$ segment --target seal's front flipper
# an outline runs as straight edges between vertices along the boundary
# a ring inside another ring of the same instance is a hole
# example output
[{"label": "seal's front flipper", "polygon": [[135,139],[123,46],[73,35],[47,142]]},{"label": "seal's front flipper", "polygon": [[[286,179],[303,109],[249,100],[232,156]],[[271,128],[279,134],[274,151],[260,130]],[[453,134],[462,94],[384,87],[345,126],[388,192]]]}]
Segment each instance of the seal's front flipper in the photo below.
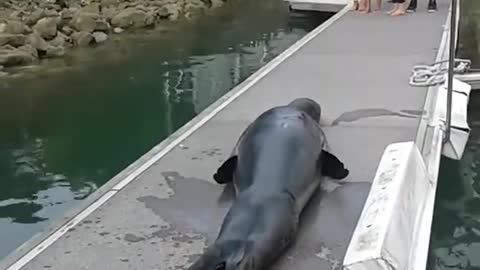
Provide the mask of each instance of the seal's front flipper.
[{"label": "seal's front flipper", "polygon": [[345,168],[343,163],[334,155],[328,152],[329,151],[322,150],[321,156],[322,172],[321,170],[322,175],[328,176],[333,178],[336,179],[342,179],[348,176],[349,172],[348,169]]},{"label": "seal's front flipper", "polygon": [[223,184],[231,182],[233,179],[233,175],[237,165],[237,161],[238,157],[239,156],[235,155],[233,156],[232,156],[223,163],[217,170],[213,177],[215,181],[219,184]]}]

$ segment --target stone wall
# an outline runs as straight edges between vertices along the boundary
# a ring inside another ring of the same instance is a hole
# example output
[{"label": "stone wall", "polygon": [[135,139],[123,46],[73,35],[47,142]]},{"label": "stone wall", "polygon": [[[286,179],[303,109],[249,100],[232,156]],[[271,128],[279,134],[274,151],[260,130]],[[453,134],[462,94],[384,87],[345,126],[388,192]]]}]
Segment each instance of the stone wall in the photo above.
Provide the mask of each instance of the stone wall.
[{"label": "stone wall", "polygon": [[164,21],[173,21],[183,18],[191,18],[204,13],[208,10],[221,6],[225,0],[0,0],[0,76],[5,75],[4,68],[38,62],[39,59],[63,56],[69,48],[81,46],[86,47],[107,41],[110,34],[120,34],[126,30],[154,27]]}]

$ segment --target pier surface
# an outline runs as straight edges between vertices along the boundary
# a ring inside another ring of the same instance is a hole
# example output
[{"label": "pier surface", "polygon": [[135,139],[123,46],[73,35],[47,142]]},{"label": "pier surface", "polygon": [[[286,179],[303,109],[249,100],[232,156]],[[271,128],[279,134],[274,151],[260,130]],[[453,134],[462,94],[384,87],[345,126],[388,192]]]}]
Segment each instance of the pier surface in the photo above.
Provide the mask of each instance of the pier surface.
[{"label": "pier surface", "polygon": [[[449,7],[447,0],[438,0],[438,13],[427,13],[426,6],[419,5],[416,13],[394,18],[386,15],[384,11],[365,15],[342,10],[325,29],[317,29],[309,41],[283,61],[267,73],[269,66],[262,70],[264,75],[247,81],[210,107],[190,124],[163,143],[97,192],[75,211],[80,216],[57,221],[55,226],[64,230],[52,230],[50,238],[38,237],[22,247],[1,266],[7,269],[87,269],[92,270],[121,269],[185,269],[216,236],[232,198],[223,193],[223,187],[214,183],[212,176],[219,165],[227,158],[240,134],[252,120],[265,110],[280,104],[285,104],[298,97],[311,97],[322,105],[322,123],[332,152],[342,160],[350,170],[350,176],[339,184],[328,180],[305,211],[296,243],[278,262],[272,269],[285,270],[297,269],[302,270],[339,269],[383,152],[387,145],[396,142],[415,140],[427,89],[407,85],[414,64],[433,62],[438,49]],[[130,175],[141,166],[146,170],[136,177]],[[222,104],[236,94],[235,99],[221,110]],[[153,162],[148,161],[163,150],[164,155]],[[192,132],[186,139],[179,141],[186,136],[184,132]],[[203,120],[218,111],[209,121]],[[383,9],[389,8],[391,4],[385,3]],[[21,252],[30,251],[26,257]]]}]

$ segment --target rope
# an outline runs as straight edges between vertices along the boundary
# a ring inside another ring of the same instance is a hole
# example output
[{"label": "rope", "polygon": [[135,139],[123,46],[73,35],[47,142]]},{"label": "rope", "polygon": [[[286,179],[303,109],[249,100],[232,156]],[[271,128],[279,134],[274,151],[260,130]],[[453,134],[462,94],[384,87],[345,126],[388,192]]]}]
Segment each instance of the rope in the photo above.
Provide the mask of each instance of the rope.
[{"label": "rope", "polygon": [[[442,66],[443,63],[448,63],[448,60],[443,60],[434,63],[430,65],[417,65],[413,68],[409,83],[410,85],[420,87],[434,86],[445,82],[448,74],[448,64],[447,67]],[[455,59],[454,64],[454,73],[459,74],[465,73],[470,70],[471,66],[471,61],[467,59]]]}]

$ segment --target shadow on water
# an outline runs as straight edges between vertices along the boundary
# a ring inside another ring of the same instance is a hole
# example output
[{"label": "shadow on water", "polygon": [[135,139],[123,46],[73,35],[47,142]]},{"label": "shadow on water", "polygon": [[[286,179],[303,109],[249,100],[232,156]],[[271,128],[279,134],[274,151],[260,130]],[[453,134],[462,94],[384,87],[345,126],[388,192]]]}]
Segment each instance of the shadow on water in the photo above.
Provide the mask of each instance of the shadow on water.
[{"label": "shadow on water", "polygon": [[160,30],[128,35],[124,37],[111,36],[110,44],[86,51],[76,50],[63,60],[54,60],[18,79],[5,80],[0,83],[0,238],[0,258],[6,255],[45,226],[53,218],[57,217],[79,200],[83,199],[112,177],[232,88],[328,18],[332,14],[290,14],[284,1],[270,0],[260,1],[246,0],[231,2],[211,15],[192,22],[186,22],[165,26]]}]

